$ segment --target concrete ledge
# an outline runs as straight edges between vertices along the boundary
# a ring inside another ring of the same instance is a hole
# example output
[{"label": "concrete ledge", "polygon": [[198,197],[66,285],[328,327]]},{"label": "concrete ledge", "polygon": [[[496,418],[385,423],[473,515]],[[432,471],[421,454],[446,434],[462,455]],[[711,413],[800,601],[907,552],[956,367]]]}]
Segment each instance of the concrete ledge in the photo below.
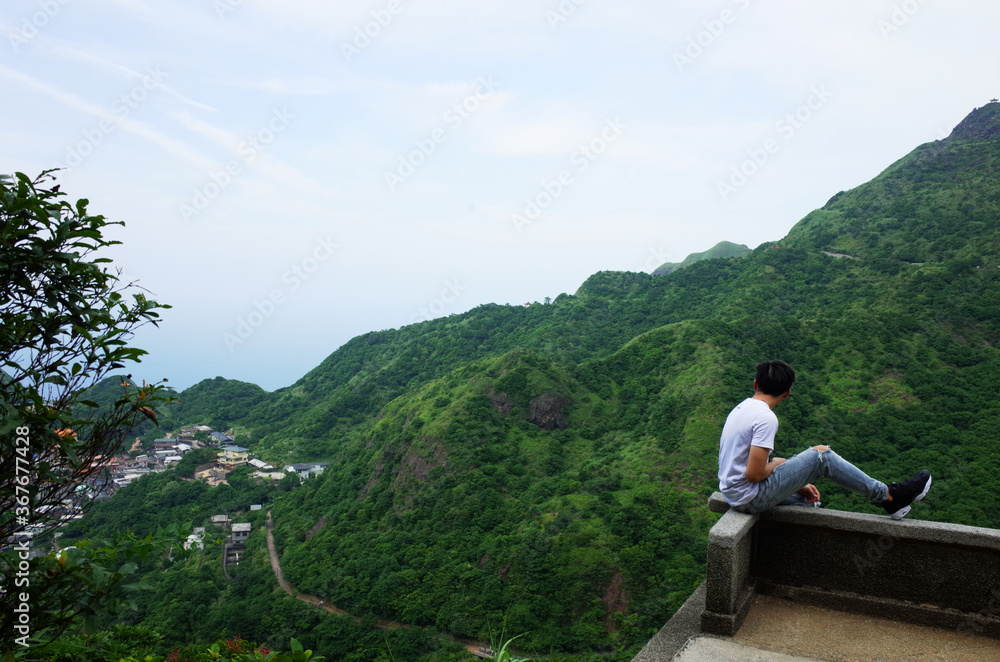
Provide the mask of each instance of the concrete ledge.
[{"label": "concrete ledge", "polygon": [[745,646],[728,640],[706,637],[699,637],[692,640],[676,657],[677,662],[815,662],[807,659]]},{"label": "concrete ledge", "polygon": [[717,513],[726,513],[731,508],[720,492],[714,492],[709,499],[709,511]]},{"label": "concrete ledge", "polygon": [[704,609],[706,588],[704,582],[688,599],[674,615],[634,658],[632,662],[662,662],[673,659],[677,653],[685,647],[691,639],[701,633],[701,619]]},{"label": "concrete ledge", "polygon": [[781,506],[761,514],[760,518],[771,521],[820,527],[844,531],[851,531],[878,536],[888,536],[898,539],[911,539],[967,547],[977,547],[1000,552],[1000,530],[945,523],[925,521],[909,517],[896,521],[885,515],[864,514],[818,508],[806,508],[794,506]]},{"label": "concrete ledge", "polygon": [[732,510],[723,515],[709,531],[709,545],[730,549],[737,547],[749,533],[758,520],[759,516],[740,513]]},{"label": "concrete ledge", "polygon": [[702,617],[702,630],[713,634],[732,635],[739,629],[748,612],[754,595],[753,584],[749,576],[753,546],[752,532],[759,518],[755,515],[749,515],[728,510],[709,531],[709,542],[707,555],[705,612]]},{"label": "concrete ledge", "polygon": [[[922,624],[951,623],[954,628],[967,621],[979,633],[1000,637],[1000,551],[997,547],[998,532],[981,528],[908,520],[896,522],[885,517],[830,511],[787,512],[796,508],[788,506],[763,515],[755,528],[755,547],[749,575],[773,594],[792,599],[812,595],[811,603],[843,609]],[[774,593],[777,586],[787,587],[783,593]]]},{"label": "concrete ledge", "polygon": [[706,608],[701,615],[701,631],[705,633],[726,636],[733,636],[742,625],[748,614],[756,596],[755,590],[747,588],[740,591],[737,595],[732,611],[723,612],[713,611]]},{"label": "concrete ledge", "polygon": [[710,510],[724,514],[709,532],[705,608],[702,620],[703,631],[728,636],[739,630],[755,592],[841,610],[1000,638],[1000,530],[924,521],[911,517],[896,522],[887,516],[791,506],[777,507],[756,517],[733,511],[718,492],[709,499]]},{"label": "concrete ledge", "polygon": [[[886,515],[865,514],[819,508],[807,508],[792,506],[780,506],[759,515],[763,519],[881,535],[887,535],[899,538],[910,538],[943,543],[980,547],[1000,551],[1000,530],[994,529],[920,520],[912,517],[894,521]],[[709,511],[722,514],[729,512],[731,508],[719,491],[709,497]]]},{"label": "concrete ledge", "polygon": [[[804,605],[813,605],[850,619],[873,617],[888,624],[891,632],[907,632],[906,627],[932,626],[952,643],[976,652],[958,659],[990,659],[979,652],[1000,652],[1000,613],[1000,530],[924,521],[911,517],[896,522],[885,515],[862,514],[815,508],[779,507],[758,516],[734,512],[718,492],[709,499],[709,510],[723,514],[709,532],[706,581],[636,657],[633,662],[664,662],[675,658],[688,642],[707,648],[704,656],[691,655],[690,659],[722,660],[717,640],[696,637],[700,633],[733,637],[739,630],[756,604],[777,598]],[[776,660],[764,645],[758,657],[754,650],[734,652],[734,659]],[[781,628],[772,624],[766,640],[780,639]],[[793,607],[796,614],[813,607]],[[853,632],[842,633],[850,641]]]}]

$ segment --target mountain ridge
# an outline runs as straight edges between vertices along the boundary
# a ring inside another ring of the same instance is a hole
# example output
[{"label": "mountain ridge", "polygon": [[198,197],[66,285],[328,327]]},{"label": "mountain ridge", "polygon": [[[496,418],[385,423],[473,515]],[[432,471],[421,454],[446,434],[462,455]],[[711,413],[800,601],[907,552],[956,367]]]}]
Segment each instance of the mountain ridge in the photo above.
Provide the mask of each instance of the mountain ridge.
[{"label": "mountain ridge", "polygon": [[[167,425],[204,422],[183,418],[221,410],[254,451],[274,462],[311,458],[331,462],[327,470],[274,502],[275,534],[286,575],[302,590],[365,614],[482,638],[492,623],[505,621],[529,649],[548,653],[626,649],[659,627],[702,579],[706,533],[713,519],[704,502],[715,486],[718,434],[728,409],[750,392],[754,364],[766,358],[785,358],[798,372],[794,396],[781,405],[778,450],[785,455],[824,442],[880,480],[898,480],[928,466],[935,471],[935,490],[921,503],[920,518],[1000,527],[1000,505],[989,496],[999,487],[1000,387],[1000,141],[992,128],[1000,119],[997,104],[971,113],[955,138],[919,146],[864,185],[837,194],[794,226],[785,237],[732,259],[701,260],[665,275],[606,271],[591,275],[574,294],[562,294],[549,304],[520,307],[485,304],[463,314],[355,337],[291,386],[265,395],[246,385],[211,379],[163,417]],[[874,513],[876,509],[853,495],[823,486],[825,506]]]},{"label": "mountain ridge", "polygon": [[706,251],[689,254],[684,260],[679,263],[665,263],[661,265],[652,272],[653,275],[665,275],[699,261],[709,259],[742,257],[751,251],[745,244],[737,244],[727,241],[722,241]]}]

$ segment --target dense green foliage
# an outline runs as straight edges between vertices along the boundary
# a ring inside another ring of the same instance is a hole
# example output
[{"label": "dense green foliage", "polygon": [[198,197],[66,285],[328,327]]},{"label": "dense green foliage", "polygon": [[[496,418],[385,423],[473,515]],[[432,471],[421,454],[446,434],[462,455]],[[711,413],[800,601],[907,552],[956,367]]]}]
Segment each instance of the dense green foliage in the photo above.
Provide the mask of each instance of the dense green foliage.
[{"label": "dense green foliage", "polygon": [[675,489],[661,465],[665,458],[652,439],[636,438],[635,459],[623,457],[626,439],[620,433],[602,432],[603,419],[616,415],[615,407],[586,389],[566,371],[535,354],[520,351],[504,357],[470,365],[393,402],[367,437],[345,446],[342,461],[277,504],[278,535],[288,579],[306,591],[386,617],[485,639],[489,623],[506,620],[510,631],[530,632],[520,644],[536,650],[585,650],[610,646],[609,629],[634,634],[640,622],[624,612],[629,599],[621,587],[628,585],[645,589],[642,627],[658,626],[698,583],[708,521],[695,495]]},{"label": "dense green foliage", "polygon": [[[453,659],[462,648],[415,627],[384,632],[376,628],[374,616],[359,619],[328,614],[288,595],[276,587],[264,540],[267,504],[284,492],[282,486],[257,483],[244,476],[228,485],[210,488],[205,484],[180,480],[173,469],[165,473],[146,476],[123,489],[115,498],[94,508],[84,523],[68,528],[59,539],[62,544],[80,544],[80,539],[99,539],[114,530],[146,530],[161,521],[184,520],[208,529],[204,539],[205,549],[179,550],[146,558],[134,569],[147,589],[132,596],[136,609],[122,613],[107,611],[97,619],[113,635],[112,624],[125,625],[124,637],[102,635],[95,640],[107,647],[120,639],[135,653],[167,656],[167,660],[204,659],[199,654],[220,638],[230,640],[238,637],[259,642],[268,650],[289,650],[289,638],[300,640],[305,648],[315,650],[330,659],[364,662],[387,661],[390,649],[396,662],[407,662],[427,657],[444,662]],[[229,568],[230,581],[222,574],[223,530],[208,523],[212,515],[226,513],[236,522],[250,522],[253,528],[244,562]],[[61,660],[98,659],[102,657],[72,657],[76,643],[94,647],[95,639],[78,635],[68,638]],[[249,511],[250,504],[264,504],[265,510]]]},{"label": "dense green foliage", "polygon": [[[537,652],[634,651],[679,605],[702,578],[706,531],[714,520],[704,502],[716,486],[718,437],[725,415],[749,391],[755,362],[768,358],[787,359],[799,373],[792,398],[780,406],[779,456],[825,442],[882,481],[900,480],[925,467],[935,473],[934,489],[910,516],[1000,528],[1000,505],[990,497],[1000,474],[1000,351],[1000,103],[976,110],[948,139],[922,146],[867,184],[843,193],[796,225],[782,241],[759,247],[742,258],[704,259],[664,276],[603,272],[549,304],[520,307],[483,305],[467,313],[352,339],[294,385],[270,394],[218,378],[189,389],[169,414],[176,425],[207,422],[244,431],[254,451],[277,465],[293,458],[329,461],[328,470],[288,493],[245,483],[210,494],[238,508],[260,499],[271,503],[285,576],[298,588],[367,618],[389,618],[432,630],[485,639],[492,624],[504,621],[526,650]],[[173,628],[212,641],[229,618],[254,640],[295,635],[327,657],[346,656],[324,629],[350,619],[318,619],[307,607],[284,598],[270,577],[260,539],[255,539],[249,565],[230,585],[204,575],[202,591],[162,594],[147,606],[145,624],[159,623],[169,600],[197,615]],[[112,502],[95,511],[92,522],[142,527],[140,513],[157,512],[147,524],[208,515],[208,488],[155,477],[141,480],[128,504]],[[832,485],[819,484],[827,507],[879,512]],[[249,502],[239,494],[256,489],[273,490]],[[429,644],[415,647],[433,657],[447,654]],[[369,642],[359,629],[342,633]]]},{"label": "dense green foliage", "polygon": [[162,306],[120,279],[120,273],[109,269],[103,252],[118,243],[104,236],[110,226],[123,225],[89,213],[87,199],[69,203],[47,170],[33,180],[22,173],[0,176],[0,418],[0,615],[0,654],[6,660],[31,655],[73,625],[92,617],[97,610],[127,603],[131,592],[132,556],[147,554],[147,547],[133,545],[128,537],[118,537],[113,545],[92,544],[60,556],[45,555],[29,558],[26,540],[56,529],[60,521],[50,513],[70,502],[82,484],[98,470],[104,458],[119,451],[129,430],[142,418],[155,419],[154,407],[170,399],[162,385],[134,384],[109,390],[102,404],[86,399],[92,386],[126,362],[138,362],[146,352],[130,345],[135,328],[157,323]]}]

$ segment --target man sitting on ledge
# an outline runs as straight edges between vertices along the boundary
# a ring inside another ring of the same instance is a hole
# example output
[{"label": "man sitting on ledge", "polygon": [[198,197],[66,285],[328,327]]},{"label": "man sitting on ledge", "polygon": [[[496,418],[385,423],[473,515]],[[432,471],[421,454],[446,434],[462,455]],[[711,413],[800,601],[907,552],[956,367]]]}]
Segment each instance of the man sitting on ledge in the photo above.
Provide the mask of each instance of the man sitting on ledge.
[{"label": "man sitting on ledge", "polygon": [[825,445],[814,446],[788,459],[770,457],[779,423],[772,409],[790,396],[790,390],[795,378],[794,370],[785,361],[768,361],[757,364],[753,386],[755,394],[737,405],[728,416],[721,435],[719,457],[719,488],[728,503],[736,511],[751,514],[759,513],[778,505],[819,505],[820,492],[809,482],[821,476],[829,478],[837,484],[862,495],[881,507],[896,521],[902,518],[911,510],[911,503],[922,500],[929,490],[932,482],[930,473],[926,470],[903,482],[886,484],[871,478]]}]

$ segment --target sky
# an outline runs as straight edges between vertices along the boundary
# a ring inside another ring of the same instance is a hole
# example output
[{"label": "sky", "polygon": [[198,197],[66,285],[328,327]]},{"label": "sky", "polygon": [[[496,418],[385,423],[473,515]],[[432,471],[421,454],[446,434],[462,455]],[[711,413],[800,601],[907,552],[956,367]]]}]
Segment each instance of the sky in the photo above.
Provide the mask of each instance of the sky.
[{"label": "sky", "polygon": [[753,246],[781,239],[797,221],[838,192],[863,184],[920,144],[943,138],[972,110],[1000,94],[1000,52],[996,38],[1000,5],[982,0],[723,0],[680,2],[644,0],[332,0],[5,0],[0,7],[0,172],[35,175],[51,167],[69,199],[88,198],[91,211],[126,224],[108,233],[123,244],[107,251],[125,281],[135,281],[167,309],[160,324],[139,329],[132,343],[150,352],[132,374],[182,389],[214,376],[253,382],[270,391],[293,383],[354,336],[468,311],[484,302],[520,304],[574,292],[588,276],[603,270],[649,271],[725,240]]}]

